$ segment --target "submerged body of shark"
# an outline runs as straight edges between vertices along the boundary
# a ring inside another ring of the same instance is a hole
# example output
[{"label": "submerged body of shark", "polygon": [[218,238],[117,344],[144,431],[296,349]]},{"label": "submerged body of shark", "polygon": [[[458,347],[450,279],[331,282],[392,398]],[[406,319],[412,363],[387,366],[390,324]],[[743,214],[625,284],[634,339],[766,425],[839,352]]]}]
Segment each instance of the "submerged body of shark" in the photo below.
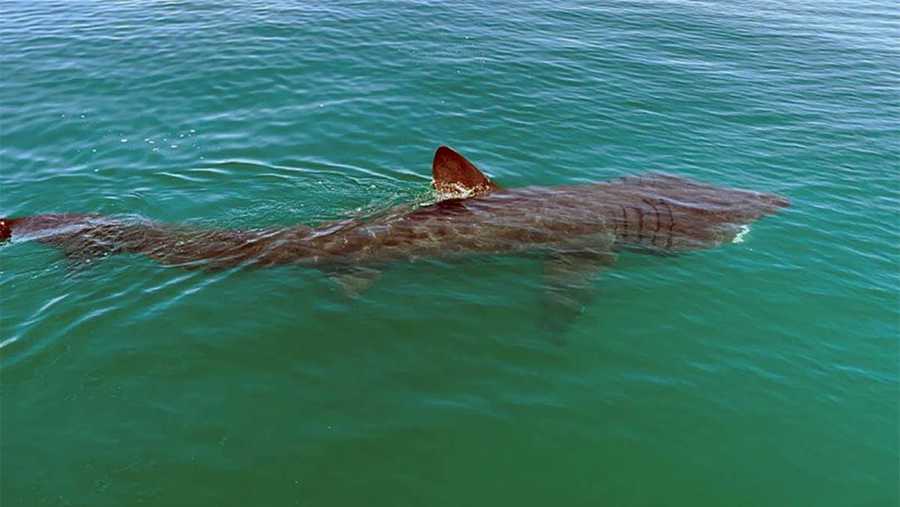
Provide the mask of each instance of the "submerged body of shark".
[{"label": "submerged body of shark", "polygon": [[245,230],[210,230],[89,214],[52,214],[0,219],[0,239],[31,239],[60,248],[70,260],[77,263],[108,255],[126,253],[144,255],[165,265],[208,268],[295,264],[320,268],[339,278],[351,290],[364,288],[383,268],[394,262],[475,254],[507,254],[534,252],[546,255],[548,286],[577,286],[586,275],[612,262],[616,251],[630,249],[665,254],[712,247],[733,241],[749,223],[789,205],[788,200],[773,194],[722,188],[669,175],[654,174],[583,185],[501,189],[458,153],[442,145],[434,155],[432,183],[440,196],[454,196],[425,206],[389,211],[366,220],[350,219],[315,227],[301,225],[277,229]]}]

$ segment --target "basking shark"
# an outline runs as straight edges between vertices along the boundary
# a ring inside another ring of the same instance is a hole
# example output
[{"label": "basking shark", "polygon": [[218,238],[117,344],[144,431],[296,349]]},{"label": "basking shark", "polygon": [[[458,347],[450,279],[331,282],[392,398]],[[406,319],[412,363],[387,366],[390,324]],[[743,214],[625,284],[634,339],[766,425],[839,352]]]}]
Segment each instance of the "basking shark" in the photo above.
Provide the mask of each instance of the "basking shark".
[{"label": "basking shark", "polygon": [[618,251],[628,250],[665,255],[713,247],[735,241],[752,222],[789,205],[788,199],[774,194],[719,187],[672,175],[655,173],[590,184],[503,189],[453,149],[442,145],[437,149],[432,163],[433,185],[440,199],[430,204],[391,209],[365,219],[348,219],[312,227],[303,225],[280,228],[236,230],[207,229],[95,214],[52,214],[0,219],[0,240],[34,240],[59,248],[75,265],[113,254],[140,254],[171,267],[215,269],[244,266],[262,267],[293,264],[318,268],[333,276],[351,293],[363,290],[392,263],[429,258],[451,258],[469,255],[531,254],[543,257],[548,306],[577,313],[592,275],[614,262]]}]

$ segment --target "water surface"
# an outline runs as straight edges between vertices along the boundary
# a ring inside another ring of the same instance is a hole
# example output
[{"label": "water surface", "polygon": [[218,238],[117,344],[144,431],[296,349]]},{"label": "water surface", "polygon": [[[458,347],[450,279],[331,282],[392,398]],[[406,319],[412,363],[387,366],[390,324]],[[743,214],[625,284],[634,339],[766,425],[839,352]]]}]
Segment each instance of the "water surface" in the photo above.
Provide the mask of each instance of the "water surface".
[{"label": "water surface", "polygon": [[72,272],[56,251],[21,241],[0,247],[0,501],[4,505],[866,505],[898,505],[898,490],[898,163],[900,151],[900,14],[889,1],[751,2],[309,2],[242,2],[1,2],[0,18],[0,216],[72,211],[141,215],[156,220],[229,227],[309,223],[365,214],[399,203],[429,201],[429,160],[437,144],[452,144],[505,186],[572,184],[660,170],[720,184],[789,195],[793,208],[756,224],[741,244],[675,257],[623,255],[617,267],[596,280],[597,297],[570,329],[563,348],[547,342],[537,333],[541,267],[535,259],[490,258],[396,266],[362,297],[349,302],[322,273],[290,267],[205,273],[160,267],[141,257],[110,258],[87,270]]}]

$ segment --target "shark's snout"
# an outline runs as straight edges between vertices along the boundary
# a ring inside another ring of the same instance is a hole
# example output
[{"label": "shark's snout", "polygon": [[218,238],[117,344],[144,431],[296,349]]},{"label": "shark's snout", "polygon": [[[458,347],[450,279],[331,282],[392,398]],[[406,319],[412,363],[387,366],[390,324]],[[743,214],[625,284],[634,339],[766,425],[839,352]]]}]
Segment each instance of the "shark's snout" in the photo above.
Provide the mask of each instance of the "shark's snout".
[{"label": "shark's snout", "polygon": [[790,201],[788,198],[775,194],[768,193],[764,193],[760,195],[760,199],[766,204],[774,208],[786,208],[790,206]]}]

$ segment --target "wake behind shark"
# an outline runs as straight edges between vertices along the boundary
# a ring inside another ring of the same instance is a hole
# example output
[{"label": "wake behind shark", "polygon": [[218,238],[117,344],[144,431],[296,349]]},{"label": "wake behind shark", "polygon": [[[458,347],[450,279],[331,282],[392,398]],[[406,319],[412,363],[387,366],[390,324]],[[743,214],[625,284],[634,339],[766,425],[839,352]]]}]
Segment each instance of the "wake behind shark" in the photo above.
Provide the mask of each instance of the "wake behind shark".
[{"label": "wake behind shark", "polygon": [[261,267],[292,264],[319,268],[338,278],[351,292],[363,289],[392,263],[427,258],[449,258],[475,254],[539,254],[545,257],[546,285],[563,306],[578,306],[579,298],[569,296],[591,273],[614,262],[616,252],[624,250],[669,254],[713,247],[736,240],[749,223],[789,205],[788,199],[773,194],[723,188],[666,174],[652,174],[590,184],[549,187],[500,188],[470,162],[448,147],[442,146],[435,153],[432,167],[434,188],[443,199],[426,206],[391,210],[367,219],[351,219],[310,227],[302,225],[277,229],[241,230],[211,230],[90,214],[50,214],[0,220],[0,239],[33,239],[59,248],[71,262],[78,264],[113,254],[140,254],[172,267],[217,269],[244,265]]}]

